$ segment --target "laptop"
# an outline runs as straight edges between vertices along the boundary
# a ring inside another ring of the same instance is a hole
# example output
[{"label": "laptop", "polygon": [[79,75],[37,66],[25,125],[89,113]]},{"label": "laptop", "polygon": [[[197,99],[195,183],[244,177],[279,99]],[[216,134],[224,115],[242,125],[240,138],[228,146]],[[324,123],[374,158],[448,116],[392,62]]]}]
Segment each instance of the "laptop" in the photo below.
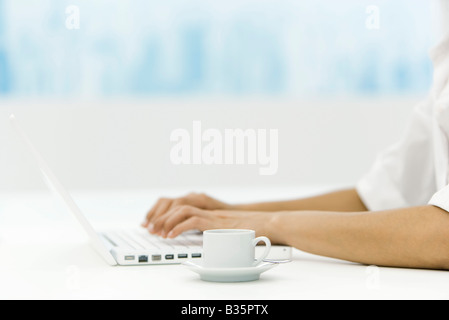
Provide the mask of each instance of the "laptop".
[{"label": "laptop", "polygon": [[[146,229],[139,227],[128,229],[123,229],[100,231],[95,230],[86,218],[67,190],[60,182],[34,146],[26,133],[19,125],[14,115],[10,115],[10,122],[19,136],[23,139],[36,161],[47,185],[65,204],[87,234],[90,243],[94,249],[104,260],[108,264],[112,266],[152,265],[163,264],[178,264],[193,259],[198,259],[202,257],[202,233],[197,231],[188,231],[173,239],[166,239],[149,233]],[[265,261],[279,262],[291,260],[292,248],[288,246],[273,245]],[[261,255],[265,247],[256,245],[256,256]]]}]

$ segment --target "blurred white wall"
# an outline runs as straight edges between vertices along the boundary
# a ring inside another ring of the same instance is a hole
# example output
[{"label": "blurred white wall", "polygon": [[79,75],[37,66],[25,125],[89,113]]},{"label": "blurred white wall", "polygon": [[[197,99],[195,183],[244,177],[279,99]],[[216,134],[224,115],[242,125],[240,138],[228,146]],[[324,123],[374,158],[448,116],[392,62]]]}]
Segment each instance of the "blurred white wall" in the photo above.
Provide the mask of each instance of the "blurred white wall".
[{"label": "blurred white wall", "polygon": [[[371,165],[377,153],[397,140],[401,134],[413,108],[422,97],[404,98],[376,98],[312,100],[250,99],[228,100],[224,99],[146,100],[112,100],[68,102],[64,100],[0,100],[0,190],[6,191],[23,190],[36,190],[45,188],[35,163],[27,150],[8,123],[9,114],[14,113],[44,157],[64,184],[71,189],[131,190],[164,187],[179,187],[193,190],[210,186],[262,186],[353,185]],[[277,174],[272,176],[260,176],[256,165],[172,165],[169,153],[173,144],[170,140],[170,133],[177,128],[191,129],[193,120],[201,120],[204,128],[279,129],[279,168]]]}]

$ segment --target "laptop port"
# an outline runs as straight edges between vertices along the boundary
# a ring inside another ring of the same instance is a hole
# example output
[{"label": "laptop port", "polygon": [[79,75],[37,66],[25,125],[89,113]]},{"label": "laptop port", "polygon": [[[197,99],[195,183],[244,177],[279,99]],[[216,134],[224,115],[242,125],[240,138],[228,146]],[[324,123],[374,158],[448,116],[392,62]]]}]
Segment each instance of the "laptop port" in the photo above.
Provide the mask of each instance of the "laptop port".
[{"label": "laptop port", "polygon": [[138,257],[139,264],[140,263],[144,263],[148,262],[148,256],[144,255],[142,255]]},{"label": "laptop port", "polygon": [[161,255],[152,255],[152,261],[160,261],[161,259]]},{"label": "laptop port", "polygon": [[193,258],[201,258],[201,253],[192,253],[191,256]]},{"label": "laptop port", "polygon": [[124,258],[126,261],[130,261],[135,260],[135,256],[131,255],[127,255],[129,256],[125,256]]},{"label": "laptop port", "polygon": [[188,254],[179,254],[176,256],[180,259],[183,259],[188,257]]},{"label": "laptop port", "polygon": [[174,259],[174,255],[172,254],[167,254],[166,256],[165,254],[165,259],[168,260],[173,260]]}]

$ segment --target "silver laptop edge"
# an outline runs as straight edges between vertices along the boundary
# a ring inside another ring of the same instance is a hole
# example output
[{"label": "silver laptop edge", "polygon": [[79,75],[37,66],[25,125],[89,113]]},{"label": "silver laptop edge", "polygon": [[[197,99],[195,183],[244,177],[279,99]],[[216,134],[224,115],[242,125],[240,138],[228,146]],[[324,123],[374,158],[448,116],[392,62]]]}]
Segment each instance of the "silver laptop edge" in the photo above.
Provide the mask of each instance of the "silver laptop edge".
[{"label": "silver laptop edge", "polygon": [[109,265],[116,265],[117,263],[111,253],[106,247],[103,241],[84,216],[79,208],[74,201],[71,196],[58,180],[32,143],[28,136],[19,125],[14,115],[10,115],[10,121],[16,131],[26,144],[37,162],[45,181],[47,185],[54,193],[60,197],[88,235],[90,242],[94,248]]}]

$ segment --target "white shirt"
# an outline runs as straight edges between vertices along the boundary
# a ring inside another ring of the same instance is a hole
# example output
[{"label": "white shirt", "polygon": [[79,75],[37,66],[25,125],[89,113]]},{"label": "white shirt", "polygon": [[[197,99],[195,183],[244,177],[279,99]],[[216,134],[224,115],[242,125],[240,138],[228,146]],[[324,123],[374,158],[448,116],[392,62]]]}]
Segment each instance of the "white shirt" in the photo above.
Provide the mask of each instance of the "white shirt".
[{"label": "white shirt", "polygon": [[449,76],[449,35],[435,48],[430,53],[434,68],[433,87],[429,97],[416,107],[402,139],[379,155],[370,171],[359,181],[356,188],[360,197],[369,210],[383,210],[395,208],[431,204],[449,212]]}]

